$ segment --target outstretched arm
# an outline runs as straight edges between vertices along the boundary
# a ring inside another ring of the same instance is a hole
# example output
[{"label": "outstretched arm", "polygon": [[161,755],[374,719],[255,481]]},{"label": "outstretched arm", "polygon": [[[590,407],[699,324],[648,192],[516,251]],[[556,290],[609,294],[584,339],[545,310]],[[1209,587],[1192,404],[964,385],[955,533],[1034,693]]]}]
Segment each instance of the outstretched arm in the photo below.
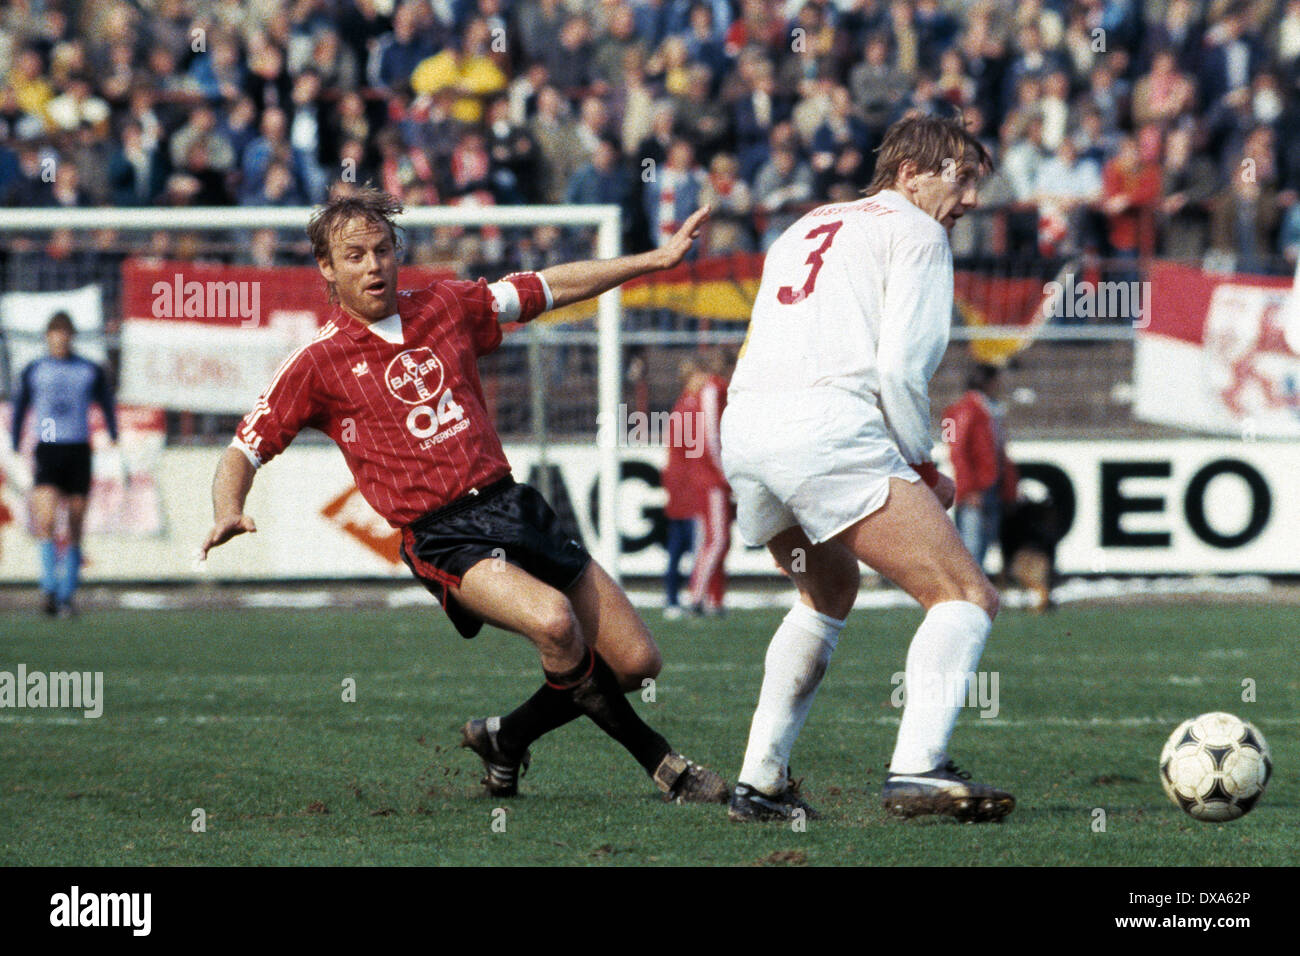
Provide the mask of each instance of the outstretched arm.
[{"label": "outstretched arm", "polygon": [[552,292],[552,308],[558,308],[591,298],[640,276],[676,266],[683,260],[710,214],[709,207],[704,207],[691,215],[667,244],[649,252],[606,260],[591,260],[562,264],[544,270],[540,273]]},{"label": "outstretched arm", "polygon": [[252,518],[243,513],[244,504],[257,471],[242,451],[232,446],[227,448],[219,463],[214,477],[212,489],[214,524],[200,550],[200,559],[205,560],[210,549],[219,546],[237,535],[257,530]]}]

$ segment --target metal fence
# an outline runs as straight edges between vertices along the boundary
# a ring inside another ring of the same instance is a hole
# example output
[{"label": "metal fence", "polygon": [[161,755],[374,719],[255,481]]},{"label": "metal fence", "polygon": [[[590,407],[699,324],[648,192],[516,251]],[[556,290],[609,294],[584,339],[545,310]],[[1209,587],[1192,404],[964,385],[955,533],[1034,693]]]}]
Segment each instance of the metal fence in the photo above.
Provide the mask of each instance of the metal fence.
[{"label": "metal fence", "polygon": [[[1013,358],[1008,379],[1008,426],[1021,437],[1161,437],[1179,433],[1136,421],[1131,414],[1133,335],[1131,315],[1097,315],[1082,319],[1060,318],[1046,324],[1031,344]],[[597,335],[593,321],[542,327],[537,334],[540,356],[529,360],[529,335],[509,336],[499,351],[483,360],[481,370],[488,401],[504,439],[525,441],[536,434],[538,413],[551,441],[594,441],[597,424]],[[678,393],[677,368],[682,357],[719,345],[733,354],[744,338],[744,322],[701,319],[677,308],[633,308],[624,303],[624,400],[631,409],[667,411]],[[110,372],[119,358],[117,333],[121,319],[121,264],[134,249],[105,240],[98,248],[79,248],[54,257],[43,244],[12,241],[0,255],[0,292],[70,290],[95,282],[102,289]],[[959,271],[990,280],[1029,280],[1046,284],[1070,268],[1095,277],[1141,274],[1134,261],[981,255],[958,260]],[[935,413],[960,393],[971,358],[970,342],[985,333],[980,329],[958,323],[948,354],[933,383],[932,396]],[[225,443],[236,425],[237,417],[168,411],[168,436],[170,443]],[[212,261],[234,260],[229,241],[189,249]],[[540,408],[531,399],[533,375],[543,376],[545,401]],[[992,311],[1013,314],[1017,304],[992,302]],[[735,287],[742,296],[746,285],[737,277]]]}]

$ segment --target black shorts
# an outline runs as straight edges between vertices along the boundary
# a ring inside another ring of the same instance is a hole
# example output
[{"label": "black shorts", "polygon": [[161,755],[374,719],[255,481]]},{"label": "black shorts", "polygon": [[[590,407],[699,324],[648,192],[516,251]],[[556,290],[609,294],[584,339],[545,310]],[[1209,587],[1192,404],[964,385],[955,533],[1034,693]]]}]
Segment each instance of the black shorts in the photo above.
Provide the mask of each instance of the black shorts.
[{"label": "black shorts", "polygon": [[89,443],[38,443],[35,448],[35,465],[34,486],[53,486],[63,493],[70,495],[87,495],[91,485],[91,452]]},{"label": "black shorts", "polygon": [[401,556],[418,579],[436,596],[459,633],[467,639],[476,636],[484,622],[459,604],[448,592],[448,587],[457,587],[467,570],[482,560],[502,559],[562,592],[573,586],[592,559],[586,549],[559,526],[556,515],[538,491],[508,476],[409,523],[402,531]]}]

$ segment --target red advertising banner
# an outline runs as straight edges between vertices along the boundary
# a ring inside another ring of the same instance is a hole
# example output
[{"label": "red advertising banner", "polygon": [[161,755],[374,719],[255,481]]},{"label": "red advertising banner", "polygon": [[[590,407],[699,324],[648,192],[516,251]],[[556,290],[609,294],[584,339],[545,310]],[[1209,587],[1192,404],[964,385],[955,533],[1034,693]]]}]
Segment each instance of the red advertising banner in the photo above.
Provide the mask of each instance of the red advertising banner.
[{"label": "red advertising banner", "polygon": [[[331,312],[323,279],[316,268],[307,266],[270,268],[136,259],[123,264],[123,335],[121,388],[122,400],[196,412],[240,413],[249,408],[286,354],[309,341]],[[627,283],[622,290],[626,309],[669,309],[700,320],[747,322],[760,281],[763,258],[760,254],[738,254],[693,262]],[[977,357],[994,362],[1027,346],[1043,319],[1044,284],[1036,278],[993,276],[962,270],[955,275],[956,310],[967,325],[1023,326],[1025,334],[982,342]],[[398,275],[400,288],[417,288],[441,278],[454,277],[448,270],[409,266]],[[550,313],[543,321],[560,323],[587,320],[595,315],[595,302],[584,302]]]},{"label": "red advertising banner", "polygon": [[[130,259],[123,266],[123,320],[119,397],[123,401],[196,412],[240,414],[249,409],[286,355],[311,339],[333,310],[322,275],[316,267],[262,267]],[[406,288],[418,288],[436,280],[454,277],[448,270],[412,266],[399,272],[399,283]]]},{"label": "red advertising banner", "polygon": [[[125,321],[146,320],[178,321],[248,328],[266,328],[275,314],[314,315],[316,328],[325,322],[331,309],[324,279],[315,266],[290,266],[264,267],[173,261],[130,259],[123,264],[122,314]],[[399,288],[418,288],[440,279],[456,278],[450,270],[411,265],[399,271]]]}]

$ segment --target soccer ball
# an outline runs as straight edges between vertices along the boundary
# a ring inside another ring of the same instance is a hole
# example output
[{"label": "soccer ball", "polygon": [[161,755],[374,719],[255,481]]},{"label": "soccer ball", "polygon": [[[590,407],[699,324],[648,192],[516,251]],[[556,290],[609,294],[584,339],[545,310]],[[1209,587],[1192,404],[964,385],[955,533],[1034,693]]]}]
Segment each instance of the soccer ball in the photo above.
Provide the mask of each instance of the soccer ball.
[{"label": "soccer ball", "polygon": [[1262,795],[1272,772],[1271,755],[1263,735],[1250,723],[1224,712],[1210,712],[1186,721],[1178,726],[1165,744],[1160,757],[1160,776],[1165,792],[1175,804],[1195,819],[1206,822],[1230,821],[1241,817],[1253,807]]}]

